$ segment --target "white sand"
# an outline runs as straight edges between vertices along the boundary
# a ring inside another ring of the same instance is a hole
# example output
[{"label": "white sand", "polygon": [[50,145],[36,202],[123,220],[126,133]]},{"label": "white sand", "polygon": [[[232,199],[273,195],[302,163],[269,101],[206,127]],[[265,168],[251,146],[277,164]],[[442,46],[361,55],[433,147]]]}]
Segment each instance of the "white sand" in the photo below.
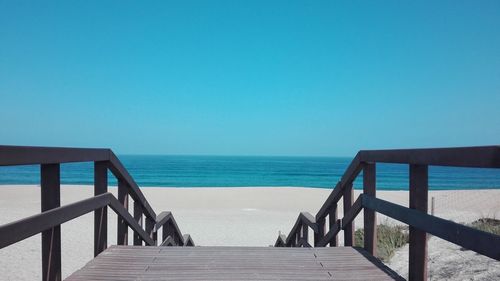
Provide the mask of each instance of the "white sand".
[{"label": "white sand", "polygon": [[[314,215],[326,199],[331,190],[323,189],[282,187],[260,188],[143,188],[144,194],[156,212],[172,211],[182,232],[191,234],[196,245],[220,245],[267,246],[274,243],[279,230],[287,234],[301,211],[307,211]],[[479,191],[431,191],[429,197],[435,197],[436,206],[435,214],[441,217],[461,222],[469,222],[483,216],[500,218],[500,190],[483,190]],[[40,234],[0,250],[0,280],[39,280],[41,273],[41,258]],[[62,247],[63,277],[67,276],[90,260],[93,254],[93,212],[62,225]],[[38,213],[40,209],[40,192],[38,186],[0,186],[0,225]],[[93,196],[92,186],[62,186],[62,205]],[[378,191],[377,197],[402,205],[408,206],[408,191]],[[110,209],[109,223],[108,244],[116,244],[116,216]],[[399,254],[392,265],[404,275],[404,266],[407,262],[407,255]],[[357,226],[362,226],[362,212],[356,220]],[[430,257],[433,257],[433,249],[434,241],[429,244]],[[20,274],[17,270],[21,263],[24,268]],[[439,268],[439,258],[432,267]],[[116,194],[116,188],[110,187],[110,191]],[[379,222],[387,220],[379,217]]]}]

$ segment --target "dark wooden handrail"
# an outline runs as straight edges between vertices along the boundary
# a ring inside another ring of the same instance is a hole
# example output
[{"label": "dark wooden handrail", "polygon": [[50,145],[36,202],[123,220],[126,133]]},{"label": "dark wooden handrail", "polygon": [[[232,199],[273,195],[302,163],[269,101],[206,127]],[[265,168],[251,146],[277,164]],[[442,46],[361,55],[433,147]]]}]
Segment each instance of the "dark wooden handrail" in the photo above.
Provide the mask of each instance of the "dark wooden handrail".
[{"label": "dark wooden handrail", "polygon": [[[337,234],[344,229],[344,246],[352,246],[354,242],[354,219],[360,212],[364,210],[364,248],[374,256],[376,251],[376,222],[375,211],[410,225],[410,257],[409,276],[410,280],[427,280],[427,233],[431,234],[486,256],[500,260],[500,236],[488,233],[433,216],[427,215],[428,181],[428,166],[446,166],[484,168],[500,168],[500,146],[412,149],[384,150],[363,150],[358,152],[347,168],[345,172],[315,216],[316,231],[314,238],[315,247],[337,246]],[[375,198],[375,163],[387,163],[408,164],[410,168],[410,204],[409,209],[380,199]],[[300,236],[299,218],[288,236],[280,235],[276,241],[275,246],[295,246],[308,245],[307,236]],[[353,204],[353,182],[363,170],[363,193]],[[344,218],[337,220],[337,204],[343,198],[344,212]],[[329,217],[329,228],[325,235],[325,219]]]},{"label": "dark wooden handrail", "polygon": [[0,166],[28,165],[51,164],[61,163],[84,162],[109,161],[111,149],[79,148],[44,147],[22,146],[14,146],[0,145]]},{"label": "dark wooden handrail", "polygon": [[154,229],[156,233],[162,227],[162,235],[165,242],[169,237],[173,243],[166,243],[173,246],[186,246],[190,245],[191,246],[195,244],[189,234],[183,235],[178,226],[176,222],[174,217],[171,212],[166,211],[161,213],[157,216],[156,223]]},{"label": "dark wooden handrail", "polygon": [[[284,245],[288,246],[297,245],[301,239],[306,238],[307,241],[308,232],[308,228],[311,228],[316,235],[318,231],[317,225],[314,216],[307,212],[301,212],[298,217],[295,224],[292,228],[288,237],[283,240]],[[275,243],[281,243],[279,241],[280,237],[278,237],[278,241]],[[301,245],[309,245],[304,243]]]},{"label": "dark wooden handrail", "polygon": [[183,237],[183,246],[193,246],[195,245],[193,240],[190,234],[184,234]]},{"label": "dark wooden handrail", "polygon": [[81,216],[105,206],[110,206],[116,213],[120,217],[126,220],[126,223],[149,245],[154,245],[155,243],[136,221],[111,193],[106,193],[60,207],[13,222],[0,226],[0,249],[18,242],[49,229]]},{"label": "dark wooden handrail", "polygon": [[135,202],[140,202],[143,209],[144,214],[150,219],[155,220],[156,216],[154,211],[145,197],[139,187],[135,181],[130,175],[121,162],[111,150],[109,156],[109,161],[110,163],[109,168],[113,174],[117,179],[125,182],[130,191],[129,192],[131,196]]},{"label": "dark wooden handrail", "polygon": [[105,161],[109,163],[108,167],[116,178],[124,181],[127,185],[130,194],[135,201],[141,203],[145,215],[151,219],[155,219],[156,215],[136,183],[113,152],[112,150],[108,149],[78,148],[39,147],[23,146],[8,146],[0,145],[0,166],[28,165],[41,164],[55,164],[79,162],[92,162]]},{"label": "dark wooden handrail", "polygon": [[[157,216],[135,181],[113,152],[109,149],[73,148],[10,146],[0,146],[0,166],[29,165],[41,165],[41,197],[42,213],[19,221],[0,226],[0,248],[4,247],[41,232],[42,236],[42,280],[61,280],[61,235],[60,224],[94,210],[94,255],[101,253],[107,246],[107,210],[108,206],[118,214],[117,242],[120,246],[128,244],[128,227],[132,228],[134,245],[157,245]],[[94,162],[94,197],[61,207],[60,202],[60,164],[71,162]],[[182,235],[172,215],[169,213],[168,220],[164,222],[163,231],[163,241],[171,234],[176,245],[194,246],[194,242],[189,235]],[[108,193],[108,169],[118,179],[118,199]],[[133,198],[133,217],[128,210],[128,196]]]},{"label": "dark wooden handrail", "polygon": [[359,152],[360,162],[382,163],[393,163],[436,166],[472,167],[481,168],[500,168],[500,146],[480,146],[478,147],[435,148],[421,149],[376,150],[363,150]]},{"label": "dark wooden handrail", "polygon": [[417,210],[412,209],[364,194],[359,196],[362,201],[362,207],[367,208],[380,213],[433,235],[460,246],[497,260],[500,260],[500,236],[487,232],[482,231],[448,220],[442,219]]}]

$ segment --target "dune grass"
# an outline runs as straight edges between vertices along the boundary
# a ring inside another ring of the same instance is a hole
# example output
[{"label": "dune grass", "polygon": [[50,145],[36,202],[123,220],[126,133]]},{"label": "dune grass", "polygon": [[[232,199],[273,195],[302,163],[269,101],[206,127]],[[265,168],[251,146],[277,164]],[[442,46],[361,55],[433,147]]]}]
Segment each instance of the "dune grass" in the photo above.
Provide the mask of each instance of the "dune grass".
[{"label": "dune grass", "polygon": [[500,235],[500,220],[493,218],[481,218],[477,220],[468,225],[479,230],[492,233],[498,235]]},{"label": "dune grass", "polygon": [[[377,226],[377,252],[376,256],[381,260],[386,262],[390,260],[393,255],[395,250],[403,246],[409,242],[408,226],[396,225],[381,224]],[[364,241],[364,229],[359,229],[355,231],[355,246],[363,247]]]},{"label": "dune grass", "polygon": [[[402,225],[378,224],[377,227],[377,258],[385,262],[389,261],[396,250],[409,242],[409,230],[408,226]],[[481,218],[467,225],[469,226],[486,232],[494,233],[492,234],[500,235],[500,220],[493,218]],[[355,232],[355,246],[362,247],[364,246],[364,229],[357,229]]]}]

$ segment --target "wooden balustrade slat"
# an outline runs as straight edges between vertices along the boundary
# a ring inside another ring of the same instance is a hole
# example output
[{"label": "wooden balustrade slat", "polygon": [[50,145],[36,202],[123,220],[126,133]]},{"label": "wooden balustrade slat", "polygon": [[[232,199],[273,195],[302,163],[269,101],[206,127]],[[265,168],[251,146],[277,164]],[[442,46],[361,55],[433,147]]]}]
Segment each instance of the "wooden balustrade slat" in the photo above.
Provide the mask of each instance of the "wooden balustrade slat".
[{"label": "wooden balustrade slat", "polygon": [[108,204],[109,200],[109,193],[107,193],[64,206],[57,208],[10,223],[0,226],[0,249],[7,246],[30,237],[39,233],[90,212]]},{"label": "wooden balustrade slat", "polygon": [[341,229],[341,221],[339,218],[334,224],[330,224],[330,229],[325,235],[318,243],[318,247],[324,247],[334,239],[340,231]]},{"label": "wooden balustrade slat", "polygon": [[[42,276],[43,280],[50,281],[61,280],[61,229],[59,225],[57,225],[46,230],[42,231]],[[60,164],[42,164],[40,173],[41,177],[41,211],[43,212],[60,207]]]},{"label": "wooden balustrade slat", "polygon": [[326,220],[324,217],[317,220],[316,221],[317,226],[318,230],[319,231],[314,234],[314,246],[317,247],[320,240],[323,239],[325,232],[325,226]]},{"label": "wooden balustrade slat", "polygon": [[155,221],[148,217],[145,217],[145,232],[150,236],[153,241],[156,241],[155,236],[154,230],[155,222]]},{"label": "wooden balustrade slat", "polygon": [[[427,233],[424,231],[414,227],[410,224],[409,237],[409,279],[413,281],[427,281]],[[414,209],[426,213],[428,208],[428,166],[424,165],[410,165],[409,178],[409,204],[410,209]]]},{"label": "wooden balustrade slat", "polygon": [[[304,225],[304,224],[312,229],[314,233],[318,233],[318,225],[316,224],[316,220],[314,216],[307,212],[301,212],[298,217],[295,224],[292,228],[287,238],[286,244],[288,245],[293,244],[297,244],[299,239],[295,236],[300,236],[300,233],[302,230],[301,226]],[[290,243],[291,239],[293,239],[293,243]]]},{"label": "wooden balustrade slat", "polygon": [[118,216],[123,218],[129,227],[131,227],[134,232],[134,236],[135,235],[139,236],[139,240],[144,241],[146,245],[151,246],[156,245],[149,235],[129,212],[122,205],[115,197],[111,195],[109,202],[110,208],[116,212]]},{"label": "wooden balustrade slat", "polygon": [[361,162],[359,153],[358,153],[351,162],[346,171],[342,176],[340,181],[341,181],[342,188],[349,187],[347,186],[352,185],[352,183],[357,176],[358,176],[362,169],[362,167],[360,164]]},{"label": "wooden balustrade slat", "polygon": [[[128,228],[126,223],[124,219],[122,218],[118,218],[117,223],[117,244],[120,245],[128,245]],[[126,210],[128,210],[129,200],[128,192],[128,188],[126,182],[120,179],[118,179],[118,201],[123,205]]]},{"label": "wooden balustrade slat", "polygon": [[194,242],[192,238],[189,234],[184,234],[183,237],[183,243],[184,241],[183,245],[186,246],[194,246]]},{"label": "wooden balustrade slat", "polygon": [[[349,228],[356,217],[361,211],[362,209],[362,198],[365,194],[360,194],[354,203],[351,207],[345,214],[342,220],[342,229],[344,230]],[[352,246],[354,245],[349,245]]]},{"label": "wooden balustrade slat", "polygon": [[145,216],[150,218],[154,220],[156,219],[156,214],[152,208],[142,192],[137,184],[120,161],[110,149],[109,156],[109,169],[117,179],[120,179],[126,182],[129,189],[129,193],[132,198],[135,202],[139,202],[142,206],[143,212]]},{"label": "wooden balustrade slat", "polygon": [[[330,209],[328,213],[329,221],[329,225],[334,225],[337,221],[338,219],[337,204],[334,204]],[[335,247],[339,245],[338,237],[336,234],[334,238],[330,240],[329,245],[330,243],[330,247]]]},{"label": "wooden balustrade slat", "polygon": [[329,195],[328,197],[317,213],[316,216],[316,220],[318,220],[327,216],[328,215],[328,211],[331,207],[333,205],[337,204],[337,202],[341,199],[342,195],[343,189],[342,185],[340,181],[338,181],[335,187]]},{"label": "wooden balustrade slat", "polygon": [[[107,206],[103,206],[103,207],[94,211],[94,256],[96,256],[107,248]],[[107,171],[108,165],[108,161],[99,161],[94,163],[94,196],[107,193],[108,185]]]},{"label": "wooden balustrade slat", "polygon": [[[143,212],[142,205],[140,202],[134,201],[134,208],[133,217],[137,224],[141,226],[142,228],[143,222]],[[142,244],[142,240],[140,236],[137,233],[133,235],[133,245],[137,246],[141,246]]]},{"label": "wooden balustrade slat", "polygon": [[286,235],[282,234],[279,234],[274,246],[277,247],[284,247],[286,246],[286,242],[287,238]]},{"label": "wooden balustrade slat", "polygon": [[[364,215],[364,249],[369,253],[374,256],[376,256],[377,242],[377,229],[376,215],[374,211],[369,209],[363,209]],[[376,167],[374,163],[363,163],[363,194],[369,195],[375,197],[376,197]]]},{"label": "wooden balustrade slat", "polygon": [[[353,186],[351,182],[350,184],[344,188],[343,195],[343,199],[344,219],[347,213],[348,214],[351,209],[353,202]],[[352,220],[345,224],[345,226],[343,222],[342,228],[344,231],[344,246],[353,246],[354,244],[354,232],[355,226],[353,221]]]}]

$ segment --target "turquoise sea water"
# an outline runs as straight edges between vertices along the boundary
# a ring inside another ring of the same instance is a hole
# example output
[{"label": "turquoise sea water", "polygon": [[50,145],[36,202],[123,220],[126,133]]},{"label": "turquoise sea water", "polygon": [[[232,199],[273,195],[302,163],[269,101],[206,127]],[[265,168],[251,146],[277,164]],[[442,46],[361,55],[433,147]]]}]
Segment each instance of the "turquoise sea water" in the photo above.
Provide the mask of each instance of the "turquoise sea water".
[{"label": "turquoise sea water", "polygon": [[[257,186],[296,186],[330,188],[334,186],[346,169],[352,159],[348,158],[328,157],[264,157],[242,156],[153,156],[123,155],[118,157],[140,186],[181,187],[234,187]],[[437,167],[430,167],[429,174],[429,184],[431,189],[463,189],[500,188],[500,169],[488,169]],[[408,165],[392,164],[377,164],[377,189],[395,190],[408,189]],[[0,167],[0,184],[39,184],[40,179],[39,166],[16,166],[12,167]],[[63,184],[93,184],[93,163],[72,163],[61,165],[61,180]],[[362,184],[361,174],[355,184],[358,189]],[[110,184],[117,185],[114,177],[110,174],[109,178]]]}]

